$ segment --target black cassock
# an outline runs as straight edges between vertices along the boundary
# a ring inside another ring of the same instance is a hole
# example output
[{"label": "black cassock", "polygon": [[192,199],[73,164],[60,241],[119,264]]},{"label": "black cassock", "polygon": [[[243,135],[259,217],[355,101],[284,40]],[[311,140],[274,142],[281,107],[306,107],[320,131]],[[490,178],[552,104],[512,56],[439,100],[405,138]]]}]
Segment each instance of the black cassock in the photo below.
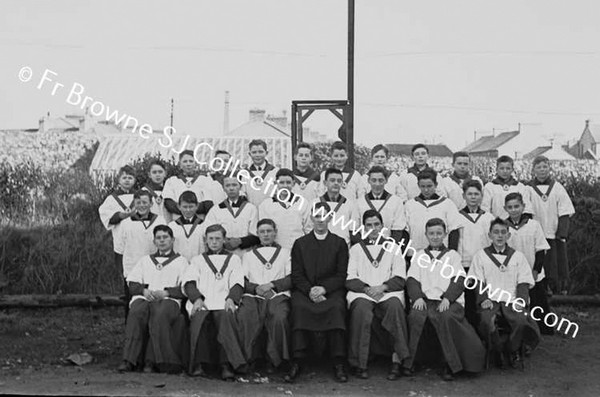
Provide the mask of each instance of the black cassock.
[{"label": "black cassock", "polygon": [[[324,240],[318,240],[313,231],[295,241],[291,251],[292,267],[292,294],[291,298],[292,310],[292,330],[317,331],[346,330],[346,299],[345,281],[347,276],[348,257],[348,247],[344,239],[330,232]],[[309,297],[310,289],[315,286],[322,286],[326,289],[325,302],[315,303]]]}]

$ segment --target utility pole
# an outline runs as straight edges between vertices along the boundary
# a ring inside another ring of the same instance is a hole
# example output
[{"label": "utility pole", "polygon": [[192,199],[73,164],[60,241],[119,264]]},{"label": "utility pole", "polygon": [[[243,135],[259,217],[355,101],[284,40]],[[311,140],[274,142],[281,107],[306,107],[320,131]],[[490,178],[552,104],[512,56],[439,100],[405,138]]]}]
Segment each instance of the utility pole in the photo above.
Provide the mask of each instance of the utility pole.
[{"label": "utility pole", "polygon": [[170,118],[170,122],[171,132],[173,127],[173,122],[174,104],[174,100],[175,99],[171,98],[171,107]]},{"label": "utility pole", "polygon": [[345,113],[346,123],[346,140],[348,147],[349,164],[353,169],[355,165],[354,150],[354,45],[355,39],[354,35],[355,15],[355,0],[348,0],[348,34],[347,57],[347,65],[348,69],[347,74],[347,95],[348,103],[347,112]]}]

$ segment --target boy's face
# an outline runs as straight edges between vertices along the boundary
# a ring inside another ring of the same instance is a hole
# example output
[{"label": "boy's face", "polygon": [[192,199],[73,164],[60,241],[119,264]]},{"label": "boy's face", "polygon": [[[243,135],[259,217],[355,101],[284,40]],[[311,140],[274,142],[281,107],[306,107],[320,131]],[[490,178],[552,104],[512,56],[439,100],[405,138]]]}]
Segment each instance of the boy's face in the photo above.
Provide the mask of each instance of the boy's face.
[{"label": "boy's face", "polygon": [[489,237],[492,241],[494,245],[499,246],[504,246],[510,236],[510,234],[507,226],[501,225],[494,225],[489,233]]},{"label": "boy's face", "polygon": [[497,171],[497,176],[501,178],[502,179],[509,179],[513,172],[513,165],[508,162],[498,163],[496,173]]},{"label": "boy's face", "polygon": [[421,194],[427,198],[432,196],[436,191],[436,184],[433,180],[429,179],[422,179],[418,181],[418,186],[421,192]]},{"label": "boy's face", "polygon": [[312,211],[311,214],[311,220],[313,224],[313,228],[317,231],[322,232],[326,231],[328,228],[328,224],[330,220],[329,212],[324,208],[319,208],[318,212]]},{"label": "boy's face", "polygon": [[250,146],[249,154],[254,164],[259,165],[263,164],[265,158],[268,153],[264,148],[262,145],[255,145],[251,147]]},{"label": "boy's face", "polygon": [[183,216],[187,219],[189,219],[193,217],[197,210],[200,204],[196,203],[191,203],[184,201],[183,201],[179,203],[178,207]]},{"label": "boy's face", "polygon": [[463,196],[468,206],[473,206],[471,207],[480,206],[482,199],[483,196],[481,191],[474,187],[470,187],[464,192]]},{"label": "boy's face", "polygon": [[276,230],[272,225],[268,224],[264,224],[257,228],[257,233],[260,240],[261,244],[265,245],[269,245],[273,243],[275,240],[277,235]]},{"label": "boy's face", "polygon": [[385,166],[387,161],[387,157],[384,150],[383,149],[379,151],[375,153],[374,153],[372,157],[373,165],[381,166]]},{"label": "boy's face", "polygon": [[469,157],[457,157],[453,165],[455,171],[457,175],[464,175],[468,173],[469,169]]},{"label": "boy's face", "polygon": [[426,149],[424,148],[417,148],[412,154],[413,159],[416,165],[424,165],[427,163],[428,159],[428,154]]},{"label": "boy's face", "polygon": [[179,164],[179,165],[182,170],[186,175],[190,175],[194,173],[196,164],[195,160],[194,160],[193,156],[186,154],[180,159]]},{"label": "boy's face", "polygon": [[224,237],[221,231],[215,231],[206,234],[206,242],[209,249],[213,251],[219,251],[223,248],[224,242]]},{"label": "boy's face", "polygon": [[521,216],[523,212],[524,208],[524,204],[519,200],[517,199],[513,199],[515,200],[510,200],[506,202],[504,207],[505,209],[508,213],[511,218],[517,218]]},{"label": "boy's face", "polygon": [[444,227],[440,225],[434,226],[427,227],[425,232],[427,239],[429,243],[432,247],[438,247],[442,245],[446,236],[446,232]]},{"label": "boy's face", "polygon": [[166,176],[166,172],[165,171],[161,166],[157,165],[153,165],[150,170],[149,172],[149,176],[152,182],[158,184],[162,184]]},{"label": "boy's face", "polygon": [[328,175],[327,179],[325,180],[325,184],[328,193],[334,193],[336,194],[340,192],[341,186],[343,182],[343,177],[339,174],[333,173]]},{"label": "boy's face", "polygon": [[372,237],[375,235],[381,232],[383,226],[381,221],[375,216],[368,218],[364,221],[364,226],[367,232],[371,231],[372,232],[368,235]]},{"label": "boy's face", "polygon": [[291,176],[283,175],[278,178],[276,182],[277,184],[278,190],[285,190],[289,192],[291,192],[294,186],[294,180]]},{"label": "boy's face", "polygon": [[135,182],[135,178],[134,176],[129,174],[124,173],[119,176],[119,178],[118,183],[121,188],[125,190],[129,190],[134,187]]},{"label": "boy's face", "polygon": [[347,161],[348,157],[346,151],[346,150],[341,149],[337,149],[332,151],[331,157],[333,164],[338,168],[343,168],[345,165]]},{"label": "boy's face", "polygon": [[137,212],[141,215],[146,215],[149,211],[152,205],[152,201],[149,196],[145,195],[142,196],[134,200],[134,204],[136,211]]},{"label": "boy's face", "polygon": [[159,251],[166,252],[171,250],[173,246],[174,238],[169,235],[168,232],[164,231],[158,231],[154,237],[153,241],[155,245]]},{"label": "boy's face", "polygon": [[382,193],[384,189],[387,182],[387,181],[384,174],[382,173],[373,173],[369,175],[368,179],[369,185],[370,185],[373,192],[378,194]]},{"label": "boy's face", "polygon": [[307,148],[299,148],[295,158],[298,166],[303,167],[308,167],[310,164],[312,160],[311,150]]},{"label": "boy's face", "polygon": [[241,186],[240,182],[234,177],[226,177],[223,181],[223,188],[228,198],[233,199],[237,199],[238,196],[239,198],[239,194]]},{"label": "boy's face", "polygon": [[541,162],[537,164],[536,164],[534,168],[533,169],[534,175],[538,180],[543,181],[544,181],[549,177],[550,173],[550,167],[548,163],[546,162]]}]

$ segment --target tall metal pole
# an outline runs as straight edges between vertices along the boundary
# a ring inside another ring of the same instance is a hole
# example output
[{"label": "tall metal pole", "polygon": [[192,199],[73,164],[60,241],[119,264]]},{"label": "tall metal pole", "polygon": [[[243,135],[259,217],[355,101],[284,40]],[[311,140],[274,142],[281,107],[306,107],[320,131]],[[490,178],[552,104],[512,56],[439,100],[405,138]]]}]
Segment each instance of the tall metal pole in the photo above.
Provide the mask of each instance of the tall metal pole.
[{"label": "tall metal pole", "polygon": [[[172,97],[171,101],[171,105],[170,120],[170,127],[172,128],[173,126],[173,122],[174,104],[174,100]],[[172,129],[170,130],[172,131]]]},{"label": "tall metal pole", "polygon": [[348,0],[348,33],[347,62],[348,69],[347,73],[348,105],[345,113],[346,123],[346,138],[348,150],[348,160],[350,167],[354,168],[355,164],[354,160],[354,35],[355,13],[355,0]]}]

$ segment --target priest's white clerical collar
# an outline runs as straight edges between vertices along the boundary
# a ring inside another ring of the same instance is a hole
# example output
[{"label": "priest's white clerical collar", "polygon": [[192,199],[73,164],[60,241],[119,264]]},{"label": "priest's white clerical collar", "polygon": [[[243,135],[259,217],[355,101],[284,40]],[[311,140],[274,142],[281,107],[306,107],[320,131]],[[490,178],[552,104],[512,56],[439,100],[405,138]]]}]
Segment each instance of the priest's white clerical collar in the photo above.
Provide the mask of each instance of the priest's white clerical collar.
[{"label": "priest's white clerical collar", "polygon": [[319,240],[325,240],[329,233],[329,231],[328,231],[323,234],[319,234],[316,232],[314,232],[315,237]]}]

